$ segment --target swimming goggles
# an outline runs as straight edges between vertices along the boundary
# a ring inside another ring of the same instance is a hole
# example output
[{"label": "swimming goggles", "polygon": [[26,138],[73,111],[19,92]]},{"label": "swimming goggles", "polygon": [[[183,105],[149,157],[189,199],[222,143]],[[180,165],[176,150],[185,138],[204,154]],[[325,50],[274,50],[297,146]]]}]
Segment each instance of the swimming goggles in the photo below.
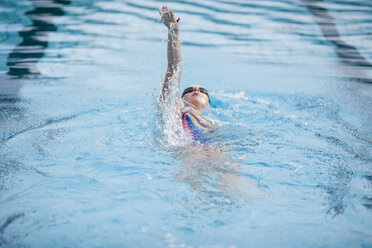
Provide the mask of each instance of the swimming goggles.
[{"label": "swimming goggles", "polygon": [[[194,90],[197,86],[195,87],[188,87],[184,90],[182,94],[182,99],[185,94],[193,92]],[[209,95],[208,92],[205,88],[201,87],[198,87],[200,92],[206,94],[208,97],[209,99]]]}]

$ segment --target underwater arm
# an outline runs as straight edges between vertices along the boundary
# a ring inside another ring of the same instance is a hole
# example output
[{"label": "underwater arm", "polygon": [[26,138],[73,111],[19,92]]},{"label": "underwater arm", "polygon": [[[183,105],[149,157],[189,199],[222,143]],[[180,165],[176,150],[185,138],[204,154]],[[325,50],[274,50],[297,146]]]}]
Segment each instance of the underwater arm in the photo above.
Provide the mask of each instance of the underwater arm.
[{"label": "underwater arm", "polygon": [[[160,15],[163,22],[168,29],[168,43],[167,52],[168,64],[165,79],[162,88],[160,99],[163,102],[165,102],[169,94],[171,89],[175,89],[177,91],[176,94],[178,97],[179,93],[179,88],[181,79],[182,67],[181,47],[179,39],[179,28],[178,21],[175,19],[173,11],[166,6],[162,6],[159,10]],[[183,103],[179,98],[177,102]]]}]

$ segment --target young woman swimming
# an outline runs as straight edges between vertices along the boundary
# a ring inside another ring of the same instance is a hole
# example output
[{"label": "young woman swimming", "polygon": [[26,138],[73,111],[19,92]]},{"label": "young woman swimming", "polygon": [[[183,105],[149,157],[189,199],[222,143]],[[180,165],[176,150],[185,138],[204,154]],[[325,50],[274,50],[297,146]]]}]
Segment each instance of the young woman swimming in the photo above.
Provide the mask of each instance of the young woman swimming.
[{"label": "young woman swimming", "polygon": [[[177,97],[176,103],[182,119],[182,125],[185,131],[191,135],[193,139],[202,143],[209,143],[210,141],[207,135],[210,130],[212,129],[215,124],[212,120],[203,115],[203,110],[209,106],[210,101],[208,91],[200,85],[191,85],[183,91],[181,98]],[[166,6],[162,6],[159,10],[160,15],[163,22],[168,29],[168,44],[167,51],[168,65],[164,82],[162,88],[160,99],[162,102],[166,102],[171,90],[176,90],[177,96],[179,95],[179,90],[182,71],[181,47],[179,37],[179,19],[176,20],[173,10],[170,9]]]},{"label": "young woman swimming", "polygon": [[[210,101],[208,91],[200,85],[191,85],[185,89],[180,97],[179,90],[182,70],[181,47],[179,39],[179,24],[174,15],[173,11],[164,5],[159,10],[160,15],[163,22],[168,29],[168,46],[167,50],[168,64],[165,78],[160,96],[161,106],[175,105],[177,109],[178,114],[182,119],[182,125],[185,131],[190,134],[195,141],[206,144],[213,143],[208,136],[209,132],[215,129],[215,122],[203,115],[203,110],[210,106]],[[179,153],[182,158],[184,168],[177,178],[188,182],[195,191],[202,192],[204,187],[213,185],[224,190],[228,188],[235,192],[251,196],[256,196],[257,185],[244,178],[239,175],[240,170],[240,164],[229,158],[229,156],[225,156],[224,146],[218,145],[210,145],[201,147],[190,145],[181,149]]]}]

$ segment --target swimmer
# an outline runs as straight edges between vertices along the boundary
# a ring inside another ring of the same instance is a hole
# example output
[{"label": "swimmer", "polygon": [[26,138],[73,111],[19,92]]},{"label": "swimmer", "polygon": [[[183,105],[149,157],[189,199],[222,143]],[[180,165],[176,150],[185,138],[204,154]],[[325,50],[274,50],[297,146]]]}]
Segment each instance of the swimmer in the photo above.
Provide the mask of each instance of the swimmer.
[{"label": "swimmer", "polygon": [[[203,110],[210,106],[210,100],[208,91],[203,87],[199,85],[192,85],[183,90],[181,97],[179,88],[181,80],[182,68],[181,47],[179,37],[179,19],[175,18],[173,10],[169,9],[166,5],[158,9],[164,25],[168,28],[168,39],[167,52],[168,64],[164,81],[159,99],[162,106],[176,106],[177,114],[182,118],[182,125],[185,131],[190,134],[193,140],[202,144],[209,144],[206,146],[196,146],[192,145],[184,147],[176,153],[182,158],[184,169],[176,178],[188,182],[197,192],[201,192],[204,185],[211,185],[216,184],[217,187],[221,187],[225,189],[229,188],[235,192],[239,192],[251,196],[258,188],[256,184],[252,183],[248,180],[239,176],[240,169],[240,165],[225,155],[225,148],[215,143],[208,137],[208,133],[216,129],[216,122],[203,115]],[[219,179],[214,182],[216,174]]]},{"label": "swimmer", "polygon": [[179,89],[181,80],[182,68],[181,47],[179,37],[179,22],[180,18],[176,19],[173,11],[166,6],[162,6],[159,10],[160,15],[163,22],[168,29],[168,44],[167,51],[168,65],[164,82],[162,88],[160,99],[162,103],[166,102],[171,90],[175,90],[177,97],[176,102],[178,111],[182,119],[182,125],[185,131],[191,135],[194,140],[203,143],[209,143],[211,142],[207,135],[210,130],[212,130],[215,125],[214,121],[203,115],[203,110],[210,106],[210,101],[208,91],[200,85],[191,85],[184,90],[180,98],[179,95]]}]

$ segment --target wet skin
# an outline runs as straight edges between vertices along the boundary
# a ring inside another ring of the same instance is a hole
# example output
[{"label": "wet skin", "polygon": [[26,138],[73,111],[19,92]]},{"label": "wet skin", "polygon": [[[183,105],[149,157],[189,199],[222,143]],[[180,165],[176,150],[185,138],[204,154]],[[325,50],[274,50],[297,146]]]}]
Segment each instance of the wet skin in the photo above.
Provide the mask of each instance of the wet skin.
[{"label": "wet skin", "polygon": [[194,87],[194,90],[191,92],[184,95],[183,99],[188,103],[195,107],[195,109],[199,110],[203,110],[205,108],[209,106],[209,100],[208,96],[204,93],[201,93],[199,89],[199,87]]}]

